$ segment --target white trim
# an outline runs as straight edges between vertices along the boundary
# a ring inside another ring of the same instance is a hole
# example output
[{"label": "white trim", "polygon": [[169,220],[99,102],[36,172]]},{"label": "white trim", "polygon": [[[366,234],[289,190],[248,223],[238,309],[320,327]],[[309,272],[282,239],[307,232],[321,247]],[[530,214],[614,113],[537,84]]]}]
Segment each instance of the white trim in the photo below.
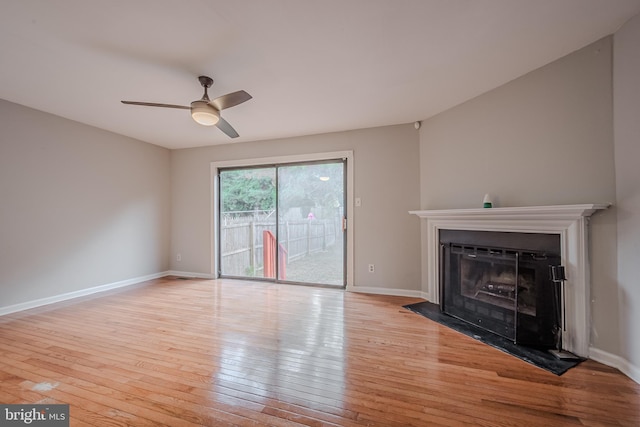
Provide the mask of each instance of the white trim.
[{"label": "white trim", "polygon": [[354,190],[354,158],[353,151],[344,151],[317,153],[249,159],[243,159],[211,162],[211,177],[210,182],[212,186],[211,193],[211,230],[210,234],[211,260],[211,278],[218,278],[217,244],[215,238],[215,233],[218,228],[219,219],[216,207],[218,203],[217,185],[214,185],[218,175],[218,170],[222,168],[267,165],[342,159],[346,159],[346,179],[347,183],[345,199],[347,204],[346,208],[347,224],[347,264],[346,269],[347,287],[352,286],[354,282],[354,204],[353,200]]},{"label": "white trim", "polygon": [[57,295],[3,307],[0,307],[0,316],[40,307],[47,305],[70,300],[77,298],[133,285],[147,281],[164,277],[172,274],[166,271],[148,275],[97,286]]},{"label": "white trim", "polygon": [[391,288],[366,287],[358,286],[351,286],[346,289],[349,292],[361,293],[393,296],[412,297],[421,298],[425,299],[423,291],[417,290],[407,290]]},{"label": "white trim", "polygon": [[183,271],[171,270],[167,272],[166,276],[176,276],[180,277],[193,278],[209,280],[215,279],[215,278],[212,274],[202,273],[189,272]]},{"label": "white trim", "polygon": [[567,271],[565,313],[567,329],[563,334],[563,348],[586,358],[589,352],[590,323],[590,291],[588,253],[587,218],[598,210],[607,208],[609,204],[583,204],[577,205],[543,206],[479,209],[425,210],[408,212],[426,220],[427,231],[426,252],[426,282],[423,287],[431,302],[440,303],[439,288],[439,230],[446,229],[559,234],[561,239],[561,257]]},{"label": "white trim", "polygon": [[217,279],[219,277],[218,273],[219,269],[218,267],[217,244],[215,236],[218,229],[219,219],[219,215],[217,207],[219,198],[218,189],[218,172],[224,162],[212,162],[210,168],[210,183],[211,187],[210,192],[211,196],[210,213],[211,222],[210,223],[210,253],[211,257],[210,262],[210,274],[212,277]]},{"label": "white trim", "polygon": [[589,356],[591,359],[617,369],[619,370],[634,381],[640,384],[640,368],[632,364],[627,360],[621,357],[593,347],[589,347]]},{"label": "white trim", "polygon": [[536,218],[544,221],[556,218],[565,218],[587,217],[599,210],[608,208],[611,204],[578,204],[573,205],[534,206],[516,207],[486,208],[464,209],[434,210],[418,210],[408,212],[417,215],[422,218],[452,217],[474,219],[481,217],[492,219],[518,219],[529,221]]}]

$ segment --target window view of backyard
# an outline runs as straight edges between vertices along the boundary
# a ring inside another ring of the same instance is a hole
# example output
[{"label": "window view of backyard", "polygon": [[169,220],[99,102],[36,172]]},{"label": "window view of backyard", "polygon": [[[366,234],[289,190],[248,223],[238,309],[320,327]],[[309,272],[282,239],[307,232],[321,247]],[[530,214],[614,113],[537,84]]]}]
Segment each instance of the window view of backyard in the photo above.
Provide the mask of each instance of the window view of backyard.
[{"label": "window view of backyard", "polygon": [[232,277],[276,278],[280,281],[344,286],[344,236],[342,222],[344,215],[344,162],[335,162],[224,170],[220,171],[220,231],[219,235],[221,275]]}]

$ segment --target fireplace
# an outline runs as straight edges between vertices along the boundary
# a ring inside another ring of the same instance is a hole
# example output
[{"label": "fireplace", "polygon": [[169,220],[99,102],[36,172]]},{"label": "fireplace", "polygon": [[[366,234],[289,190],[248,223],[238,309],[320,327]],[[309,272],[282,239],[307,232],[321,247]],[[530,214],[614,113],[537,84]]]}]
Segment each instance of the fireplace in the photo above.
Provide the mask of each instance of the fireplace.
[{"label": "fireplace", "polygon": [[442,299],[440,294],[441,262],[440,230],[465,230],[552,234],[560,237],[562,265],[566,268],[565,296],[562,306],[563,318],[562,348],[582,357],[589,357],[590,315],[588,237],[588,224],[590,216],[596,212],[607,208],[609,204],[579,204],[575,205],[541,206],[462,209],[426,210],[409,211],[423,220],[422,237],[422,254],[423,258],[422,295],[428,301],[440,304]]},{"label": "fireplace", "polygon": [[556,234],[522,233],[458,230],[442,229],[439,234],[441,253],[440,305],[443,312],[509,339],[518,344],[548,348],[556,346],[555,334],[558,329],[557,309],[560,305],[559,294],[549,276],[549,266],[558,266],[561,261],[560,236]]}]

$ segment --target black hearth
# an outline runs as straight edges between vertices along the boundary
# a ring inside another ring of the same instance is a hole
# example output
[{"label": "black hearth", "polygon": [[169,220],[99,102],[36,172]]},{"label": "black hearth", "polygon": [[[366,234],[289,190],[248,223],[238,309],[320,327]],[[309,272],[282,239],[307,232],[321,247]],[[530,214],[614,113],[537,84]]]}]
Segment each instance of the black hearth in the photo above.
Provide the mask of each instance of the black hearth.
[{"label": "black hearth", "polygon": [[511,340],[517,344],[547,348],[555,348],[558,326],[556,310],[560,303],[549,275],[549,266],[560,265],[560,236],[556,234],[524,233],[454,230],[440,230],[441,258],[441,278],[440,282],[441,308],[443,312]]}]

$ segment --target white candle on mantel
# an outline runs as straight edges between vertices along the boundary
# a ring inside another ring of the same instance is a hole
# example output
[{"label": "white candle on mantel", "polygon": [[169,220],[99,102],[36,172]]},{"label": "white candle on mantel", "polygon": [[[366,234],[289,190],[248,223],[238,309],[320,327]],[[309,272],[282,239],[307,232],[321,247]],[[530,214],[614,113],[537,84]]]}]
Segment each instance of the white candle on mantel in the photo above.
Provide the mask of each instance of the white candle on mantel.
[{"label": "white candle on mantel", "polygon": [[489,193],[485,194],[483,201],[483,207],[486,208],[490,208],[492,207],[492,203]]}]

